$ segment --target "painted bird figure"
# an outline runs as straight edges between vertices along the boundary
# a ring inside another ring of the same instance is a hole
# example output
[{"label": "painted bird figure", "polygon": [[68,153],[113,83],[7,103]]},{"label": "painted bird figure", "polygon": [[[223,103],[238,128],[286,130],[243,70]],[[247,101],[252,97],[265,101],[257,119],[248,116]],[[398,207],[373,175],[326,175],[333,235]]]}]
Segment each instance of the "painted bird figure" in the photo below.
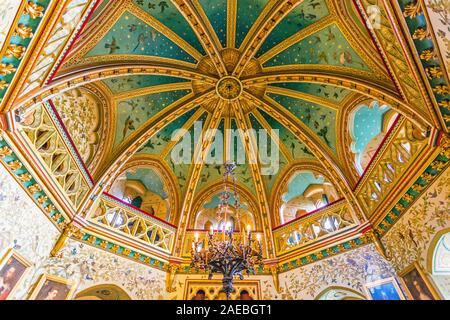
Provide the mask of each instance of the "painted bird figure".
[{"label": "painted bird figure", "polygon": [[109,54],[113,54],[118,50],[121,48],[117,45],[117,41],[113,36],[111,43],[107,43],[105,44],[105,48],[110,49]]}]

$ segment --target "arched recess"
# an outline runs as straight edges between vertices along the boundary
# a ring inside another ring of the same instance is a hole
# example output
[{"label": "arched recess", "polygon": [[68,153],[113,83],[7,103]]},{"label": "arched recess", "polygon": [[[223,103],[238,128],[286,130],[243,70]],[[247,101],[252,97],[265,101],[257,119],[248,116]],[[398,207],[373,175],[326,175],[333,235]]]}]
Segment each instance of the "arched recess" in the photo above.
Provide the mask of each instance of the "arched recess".
[{"label": "arched recess", "polygon": [[[190,214],[190,220],[188,223],[189,229],[195,229],[195,225],[202,210],[203,205],[212,201],[214,196],[223,191],[223,181],[221,180],[214,183],[210,184],[206,186],[197,194],[192,207],[192,214]],[[260,231],[262,230],[262,218],[258,214],[258,207],[257,202],[254,195],[244,186],[240,184],[237,184],[237,190],[240,200],[240,202],[246,206],[246,210],[253,214],[254,222],[255,226],[255,230]]]},{"label": "arched recess", "polygon": [[363,100],[356,100],[355,104],[347,106],[343,111],[341,118],[339,120],[342,126],[341,132],[344,136],[344,144],[343,144],[345,159],[353,173],[358,179],[361,177],[389,133],[392,127],[400,115],[396,112],[388,105],[382,104],[375,100],[367,98]]},{"label": "arched recess", "polygon": [[431,275],[436,285],[440,292],[446,300],[450,299],[450,228],[446,228],[437,233],[431,242],[427,254],[427,270]]},{"label": "arched recess", "polygon": [[354,108],[362,103],[367,100],[367,97],[357,93],[352,93],[354,94],[349,96],[342,104],[340,108],[337,113],[337,127],[339,128],[336,133],[337,135],[337,150],[338,156],[342,163],[343,168],[347,174],[347,176],[351,182],[353,187],[355,187],[360,177],[353,164],[353,155],[350,148],[351,144],[351,137],[349,132],[350,122],[350,115]]},{"label": "arched recess", "polygon": [[79,292],[75,295],[74,300],[133,300],[129,294],[125,290],[118,286],[113,284],[103,284],[90,287]]},{"label": "arched recess", "polygon": [[[160,161],[157,157],[146,155],[135,156],[122,167],[120,171],[116,173],[110,184],[105,189],[106,192],[137,207],[170,223],[174,223],[178,219],[179,211],[180,191],[174,175],[166,163]],[[150,190],[149,185],[154,185],[159,191]],[[165,215],[161,213],[167,210]]]},{"label": "arched recess", "polygon": [[[273,226],[276,227],[286,223],[288,223],[281,218],[281,210],[284,203],[282,198],[283,194],[287,193],[290,182],[295,177],[297,173],[306,172],[310,172],[315,175],[322,176],[327,183],[333,188],[334,193],[332,199],[328,199],[328,204],[341,199],[342,197],[337,190],[339,190],[329,181],[332,181],[326,171],[318,161],[311,160],[307,161],[306,160],[301,162],[297,162],[290,165],[289,168],[279,175],[274,186],[271,201],[273,214],[272,215]],[[315,186],[311,186],[309,189],[304,191],[310,194],[314,200],[318,192],[321,192],[320,188],[316,188]],[[305,212],[306,215],[309,212]]]},{"label": "arched recess", "polygon": [[367,300],[367,298],[362,294],[352,289],[344,287],[338,286],[332,286],[325,289],[316,296],[314,300]]},{"label": "arched recess", "polygon": [[113,104],[110,91],[101,81],[72,89],[55,96],[51,100],[51,104],[58,113],[59,117],[87,168],[92,173],[97,170],[110,150],[114,136],[113,127],[111,125],[115,120],[115,113],[113,109]]}]

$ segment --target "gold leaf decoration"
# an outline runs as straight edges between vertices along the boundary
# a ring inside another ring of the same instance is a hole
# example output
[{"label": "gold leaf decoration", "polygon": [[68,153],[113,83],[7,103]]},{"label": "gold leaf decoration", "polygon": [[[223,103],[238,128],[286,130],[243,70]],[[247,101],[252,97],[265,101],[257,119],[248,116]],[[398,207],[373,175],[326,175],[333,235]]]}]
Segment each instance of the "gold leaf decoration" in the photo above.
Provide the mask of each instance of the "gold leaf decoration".
[{"label": "gold leaf decoration", "polygon": [[409,4],[405,7],[404,14],[405,17],[408,17],[412,19],[416,18],[416,16],[422,14],[423,12],[423,10],[420,2],[415,3],[417,4]]},{"label": "gold leaf decoration", "polygon": [[20,169],[22,167],[22,163],[20,161],[16,160],[11,162],[10,162],[7,164],[10,169],[14,171]]},{"label": "gold leaf decoration", "polygon": [[5,54],[6,57],[10,58],[14,57],[19,60],[22,59],[26,50],[26,48],[25,47],[20,45],[10,44],[7,48]]},{"label": "gold leaf decoration", "polygon": [[33,184],[35,185],[32,185],[27,188],[30,193],[33,194],[37,192],[42,191],[41,187],[37,184]]},{"label": "gold leaf decoration", "polygon": [[31,1],[28,1],[28,2],[24,9],[24,14],[28,15],[33,19],[39,18],[44,16],[43,15],[44,7],[41,6]]},{"label": "gold leaf decoration", "polygon": [[8,87],[8,83],[5,82],[7,81],[0,80],[0,90],[3,90],[7,88]]},{"label": "gold leaf decoration", "polygon": [[10,74],[16,71],[17,70],[13,65],[9,64],[2,64],[4,63],[0,64],[0,74],[1,76],[5,76]]},{"label": "gold leaf decoration", "polygon": [[3,158],[12,154],[12,150],[9,147],[5,146],[1,148],[0,149],[0,158]]},{"label": "gold leaf decoration", "polygon": [[32,28],[29,27],[24,25],[25,24],[19,24],[16,28],[15,33],[14,31],[13,36],[19,36],[23,39],[27,39],[33,37]]},{"label": "gold leaf decoration", "polygon": [[26,173],[19,175],[18,178],[21,182],[29,182],[32,178],[31,174],[27,173]]}]

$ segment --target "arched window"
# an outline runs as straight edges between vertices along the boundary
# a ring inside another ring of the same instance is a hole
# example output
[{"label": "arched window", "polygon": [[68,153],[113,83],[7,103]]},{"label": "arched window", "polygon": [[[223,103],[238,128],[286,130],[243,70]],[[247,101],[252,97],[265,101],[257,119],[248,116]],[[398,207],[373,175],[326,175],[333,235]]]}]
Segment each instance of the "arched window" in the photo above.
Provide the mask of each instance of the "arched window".
[{"label": "arched window", "polygon": [[321,292],[315,299],[318,300],[366,300],[366,298],[360,293],[350,289],[343,287],[329,287]]},{"label": "arched window", "polygon": [[339,195],[333,185],[322,175],[306,170],[301,170],[294,173],[288,181],[281,198],[280,216],[282,225],[295,219],[300,218],[311,212],[318,210],[339,199]]},{"label": "arched window", "polygon": [[376,101],[372,101],[359,105],[352,113],[350,119],[350,133],[352,141],[351,151],[355,154],[354,165],[358,173],[362,175],[374,156],[394,122],[398,114],[391,110],[389,106],[385,105],[381,105]]},{"label": "arched window", "polygon": [[109,191],[110,194],[127,203],[161,219],[168,221],[170,214],[170,201],[166,186],[158,171],[152,167],[142,166],[136,166],[128,169],[119,176],[117,177]]},{"label": "arched window", "polygon": [[450,232],[448,232],[439,237],[436,245],[432,254],[431,269],[432,277],[438,288],[440,292],[446,300],[450,299]]},{"label": "arched window", "polygon": [[74,300],[132,300],[128,293],[123,289],[116,285],[110,284],[102,284],[104,285],[99,285],[91,287],[81,291],[76,294]]}]

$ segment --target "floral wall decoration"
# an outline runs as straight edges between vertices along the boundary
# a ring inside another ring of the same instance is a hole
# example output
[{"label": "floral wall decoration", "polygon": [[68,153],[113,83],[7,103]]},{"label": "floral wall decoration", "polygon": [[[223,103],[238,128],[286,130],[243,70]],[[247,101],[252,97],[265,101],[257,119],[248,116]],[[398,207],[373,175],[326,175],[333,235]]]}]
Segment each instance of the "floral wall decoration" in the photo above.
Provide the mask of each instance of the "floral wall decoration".
[{"label": "floral wall decoration", "polygon": [[[450,191],[448,187],[450,184],[450,171],[448,168],[437,180],[407,212],[401,218],[388,233],[384,236],[382,240],[388,252],[392,257],[392,264],[399,273],[417,260],[424,270],[431,272],[429,268],[431,256],[434,249],[432,245],[440,233],[450,228]],[[434,282],[440,289],[442,295],[450,296],[450,275],[441,276],[432,275]]]},{"label": "floral wall decoration", "polygon": [[426,5],[437,39],[447,68],[450,68],[450,0],[427,0]]},{"label": "floral wall decoration", "polygon": [[44,262],[59,234],[57,230],[53,225],[27,195],[4,168],[0,165],[0,256],[3,256],[8,249],[13,248],[33,264],[33,269],[23,283],[21,288],[16,291],[16,297],[25,296],[28,289],[32,284],[30,277],[36,272],[34,266],[39,265]]},{"label": "floral wall decoration", "polygon": [[58,257],[50,259],[50,252],[59,234],[57,230],[4,168],[0,166],[0,256],[4,255],[9,248],[13,248],[33,264],[31,272],[27,276],[15,294],[15,299],[26,299],[32,286],[42,274],[56,275],[77,282],[77,288],[75,293],[98,284],[115,284],[127,291],[133,299],[163,299],[165,295],[165,272],[148,267],[71,240]]},{"label": "floral wall decoration", "polygon": [[[275,298],[282,299],[314,299],[319,294],[329,287],[336,286],[344,287],[358,292],[365,296],[364,289],[365,284],[391,277],[395,277],[395,271],[391,264],[378,254],[373,245],[368,245],[343,254],[331,258],[284,273],[280,275],[280,284],[282,292]],[[264,293],[269,295],[269,292],[265,288]]]}]

